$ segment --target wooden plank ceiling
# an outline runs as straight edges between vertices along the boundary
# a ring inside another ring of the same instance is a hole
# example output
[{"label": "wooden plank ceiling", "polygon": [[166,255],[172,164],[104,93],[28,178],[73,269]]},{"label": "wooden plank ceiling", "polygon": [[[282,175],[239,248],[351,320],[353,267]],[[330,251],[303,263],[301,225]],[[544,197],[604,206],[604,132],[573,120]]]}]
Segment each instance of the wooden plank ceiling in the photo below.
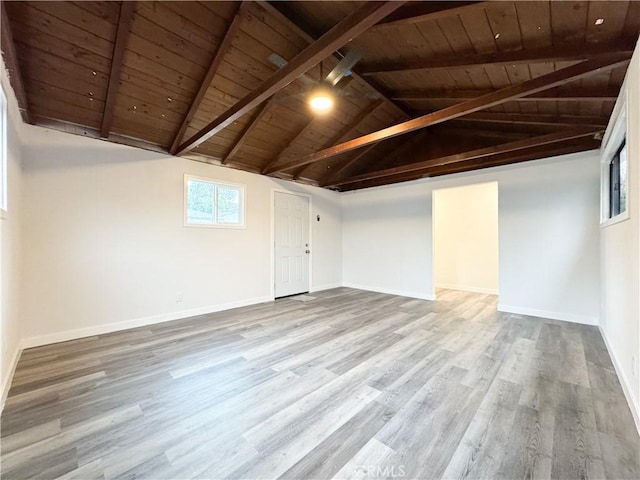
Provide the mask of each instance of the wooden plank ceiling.
[{"label": "wooden plank ceiling", "polygon": [[[617,1],[447,2],[96,2],[2,2],[2,52],[26,122],[237,168],[340,190],[349,190],[477,169],[597,148],[600,136],[609,119],[640,30],[640,2]],[[338,83],[336,107],[327,116],[314,116],[306,107],[305,96],[311,85],[332,70],[343,56],[356,49],[362,58]]]}]

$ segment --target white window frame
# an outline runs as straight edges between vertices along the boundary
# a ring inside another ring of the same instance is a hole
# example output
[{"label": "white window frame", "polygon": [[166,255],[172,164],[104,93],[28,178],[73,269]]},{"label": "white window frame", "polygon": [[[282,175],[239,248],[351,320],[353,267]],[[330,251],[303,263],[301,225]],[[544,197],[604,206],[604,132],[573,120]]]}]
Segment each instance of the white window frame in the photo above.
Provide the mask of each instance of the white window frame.
[{"label": "white window frame", "polygon": [[[630,207],[629,203],[630,193],[630,182],[632,166],[630,161],[627,161],[627,202],[625,211],[609,218],[610,206],[610,170],[609,166],[614,156],[618,151],[626,137],[628,129],[627,120],[627,103],[625,98],[620,98],[620,107],[614,110],[613,119],[610,132],[604,140],[601,155],[601,211],[600,226],[603,228],[622,222],[630,218]],[[622,91],[624,93],[624,85]]]},{"label": "white window frame", "polygon": [[[183,188],[183,223],[184,227],[203,228],[230,229],[246,229],[246,185],[242,184],[223,181],[216,179],[198,176],[189,174],[185,174]],[[215,186],[230,187],[239,189],[241,193],[241,204],[240,208],[241,216],[241,224],[232,224],[214,223],[210,224],[204,223],[188,223],[188,184],[189,180],[195,180],[214,184]]]},{"label": "white window frame", "polygon": [[5,92],[4,93],[4,88],[0,83],[0,218],[6,218],[8,209],[8,163],[7,154],[8,150],[7,146],[8,134],[7,136],[8,122],[8,104]]}]

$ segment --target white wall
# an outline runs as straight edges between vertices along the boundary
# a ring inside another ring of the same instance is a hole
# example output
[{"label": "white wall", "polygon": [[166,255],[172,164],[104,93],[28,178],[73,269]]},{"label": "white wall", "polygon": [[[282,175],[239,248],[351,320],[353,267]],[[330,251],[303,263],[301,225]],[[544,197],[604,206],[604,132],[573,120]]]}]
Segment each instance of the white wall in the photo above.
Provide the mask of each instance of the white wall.
[{"label": "white wall", "polygon": [[396,186],[369,189],[342,194],[343,218],[343,280],[344,286],[434,300],[431,246],[431,190],[422,183],[412,182]]},{"label": "white wall", "polygon": [[0,405],[4,404],[10,381],[19,353],[19,343],[21,334],[20,323],[20,284],[21,234],[20,230],[21,224],[21,146],[20,135],[21,121],[16,100],[7,78],[4,66],[0,60],[0,79],[8,101],[7,149],[8,187],[8,209],[6,214],[0,221],[0,334],[1,344],[0,367]]},{"label": "white wall", "polygon": [[599,312],[599,160],[597,152],[587,152],[480,171],[351,192],[343,194],[343,281],[348,285],[424,298],[434,298],[432,248],[432,190],[486,182],[497,181],[499,190],[499,284],[500,310],[592,324],[597,324]]},{"label": "white wall", "polygon": [[[602,297],[602,320],[601,329],[636,421],[640,431],[640,349],[640,89],[640,47],[637,47],[628,70],[623,90],[626,97],[627,115],[627,147],[629,163],[628,219],[601,229]],[[616,111],[623,106],[620,100],[616,106]],[[607,133],[609,135],[614,124],[610,123]]]},{"label": "white wall", "polygon": [[[268,300],[272,299],[271,244],[271,192],[274,187],[312,194],[312,289],[341,285],[341,209],[338,193],[282,182],[253,174],[30,126],[25,132],[23,160],[24,216],[23,309],[25,346],[39,344]],[[185,173],[246,184],[247,228],[243,230],[183,227],[183,177]],[[177,292],[183,292],[184,301],[176,302]],[[314,221],[319,213],[322,221]]]},{"label": "white wall", "polygon": [[573,161],[552,161],[540,166],[513,170],[499,179],[500,297],[500,310],[597,325],[600,309],[599,286],[599,157],[597,152],[570,155]]},{"label": "white wall", "polygon": [[492,182],[433,191],[434,277],[436,287],[494,294],[498,294],[498,186],[496,182]]}]

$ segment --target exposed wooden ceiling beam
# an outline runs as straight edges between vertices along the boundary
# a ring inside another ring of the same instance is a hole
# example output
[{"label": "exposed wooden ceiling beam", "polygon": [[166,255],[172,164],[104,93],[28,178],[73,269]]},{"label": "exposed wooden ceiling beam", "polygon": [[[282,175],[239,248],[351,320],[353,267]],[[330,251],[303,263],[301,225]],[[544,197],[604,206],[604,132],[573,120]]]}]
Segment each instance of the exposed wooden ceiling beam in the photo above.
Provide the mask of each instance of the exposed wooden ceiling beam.
[{"label": "exposed wooden ceiling beam", "polygon": [[281,149],[262,170],[262,174],[266,170],[270,168],[278,162],[283,154],[288,149],[300,138],[305,135],[308,131],[312,129],[319,120],[317,117],[308,121],[303,128],[299,130],[297,134]]},{"label": "exposed wooden ceiling beam", "polygon": [[[342,129],[322,147],[325,148],[332,146],[350,137],[362,123],[364,121],[372,115],[385,104],[384,99],[379,99],[372,102],[366,107],[348,124]],[[293,175],[293,179],[297,180],[308,167],[308,165],[302,165]],[[265,168],[265,171],[274,166],[276,163],[269,165],[269,168]]]},{"label": "exposed wooden ceiling beam", "polygon": [[[607,87],[591,88],[579,87],[571,89],[552,89],[539,93],[525,97],[520,97],[517,101],[614,101],[618,98],[620,87]],[[459,99],[468,99],[494,92],[496,90],[488,89],[441,89],[437,90],[409,90],[393,92],[389,95],[393,100],[406,101],[454,100]]]},{"label": "exposed wooden ceiling beam", "polygon": [[372,102],[360,112],[358,114],[355,118],[326,143],[330,146],[349,138],[360,126],[363,122],[383,106],[383,99],[379,99]]},{"label": "exposed wooden ceiling beam", "polygon": [[[365,157],[377,146],[381,144],[375,143],[357,151],[355,156],[344,161],[340,164],[335,165],[331,171],[330,171],[318,181],[319,186],[327,185],[331,185],[333,181],[337,180],[344,171],[361,161]],[[417,143],[424,141],[425,137],[429,134],[429,130],[423,130],[408,141],[403,143],[392,155],[397,158],[405,155],[415,147]]]},{"label": "exposed wooden ceiling beam", "polygon": [[589,60],[516,85],[509,86],[497,91],[469,100],[363,136],[305,156],[301,158],[272,168],[268,174],[293,168],[328,158],[374,143],[473,113],[518,98],[551,88],[600,72],[607,71],[625,65],[629,62],[629,57],[615,56],[609,59]]},{"label": "exposed wooden ceiling beam", "polygon": [[[259,2],[260,6],[273,16],[296,32],[300,37],[304,39],[309,43],[316,41],[321,36],[316,32],[300,18],[297,18],[291,10],[286,8],[286,2],[264,2]],[[406,118],[411,118],[410,112],[404,107],[395,102],[388,97],[388,92],[373,79],[367,79],[361,76],[355,67],[352,70],[352,77],[362,82],[371,90],[374,95],[379,95],[385,103],[391,106]],[[339,62],[343,57],[340,53],[336,52],[333,55]],[[342,82],[346,81],[343,78]]]},{"label": "exposed wooden ceiling beam", "polygon": [[556,145],[549,145],[530,149],[517,153],[500,154],[480,160],[472,160],[442,167],[436,167],[428,170],[403,174],[346,185],[338,190],[347,191],[416,180],[428,177],[434,177],[500,166],[568,154],[597,149],[599,145],[599,141],[582,139],[582,141]]},{"label": "exposed wooden ceiling beam", "polygon": [[215,53],[197,92],[191,103],[190,107],[181,124],[175,136],[170,149],[171,154],[175,154],[189,124],[195,115],[211,84],[235,36],[251,5],[251,1],[243,1],[239,6],[233,19],[229,24]]},{"label": "exposed wooden ceiling beam", "polygon": [[303,165],[305,166],[300,167],[293,172],[292,176],[292,180],[296,181],[300,179],[309,166],[307,165]]},{"label": "exposed wooden ceiling beam", "polygon": [[123,56],[129,34],[130,25],[133,17],[136,2],[132,1],[122,1],[120,7],[120,11],[117,30],[115,39],[108,85],[100,131],[103,138],[108,138],[113,119],[113,114],[120,78]]},{"label": "exposed wooden ceiling beam", "polygon": [[398,61],[376,64],[361,64],[359,70],[362,75],[368,76],[381,74],[400,73],[419,70],[444,68],[448,69],[457,68],[482,67],[493,65],[565,61],[594,60],[608,58],[612,55],[619,54],[625,56],[632,56],[635,40],[625,40],[613,43],[597,45],[555,45],[551,47],[485,54],[453,55],[417,61]]},{"label": "exposed wooden ceiling beam", "polygon": [[462,121],[488,123],[533,125],[546,126],[590,126],[606,128],[608,122],[608,118],[595,116],[572,116],[560,115],[538,114],[503,113],[499,112],[478,112],[454,119],[458,122]]},{"label": "exposed wooden ceiling beam", "polygon": [[467,12],[474,9],[484,9],[490,2],[474,1],[448,1],[444,2],[430,1],[428,2],[409,2],[392,14],[387,17],[372,28],[371,31],[382,31],[388,27],[399,26],[424,22],[457,15],[463,12]]},{"label": "exposed wooden ceiling beam", "polygon": [[[438,134],[444,137],[448,137],[446,141],[450,142],[452,138],[454,139],[462,137],[460,136],[475,138],[489,138],[498,139],[506,141],[513,140],[518,140],[532,136],[531,132],[508,130],[497,130],[475,127],[472,129],[463,127],[453,121],[442,125],[438,130]],[[547,132],[539,132],[542,133],[549,133]]]},{"label": "exposed wooden ceiling beam", "polygon": [[326,175],[319,180],[319,186],[323,187],[325,186],[332,185],[332,182],[339,178],[339,175],[353,165],[357,163],[380,144],[372,144],[355,153],[356,155],[337,166]]},{"label": "exposed wooden ceiling beam", "polygon": [[[91,127],[83,126],[65,121],[49,118],[35,114],[32,115],[34,123],[45,128],[49,128],[55,130],[66,133],[90,138],[99,139],[106,141],[101,135],[100,129]],[[129,146],[137,148],[165,154],[168,154],[167,149],[163,146],[140,139],[132,137],[116,134],[110,134],[108,141],[110,142]]]},{"label": "exposed wooden ceiling beam", "polygon": [[472,170],[487,168],[491,166],[505,165],[534,159],[538,159],[581,151],[599,149],[601,142],[592,138],[583,138],[578,140],[564,143],[547,145],[525,150],[521,152],[513,153],[500,154],[484,159],[479,159],[442,166],[432,168],[427,171],[428,177],[433,177]]},{"label": "exposed wooden ceiling beam", "polygon": [[517,151],[540,146],[569,141],[574,139],[592,136],[602,130],[590,127],[577,127],[572,129],[545,135],[538,136],[460,153],[386,169],[367,173],[349,178],[336,181],[324,186],[337,186],[361,182],[378,178],[390,177],[395,175],[423,171],[435,167],[452,164],[464,161]]},{"label": "exposed wooden ceiling beam", "polygon": [[263,117],[272,102],[271,100],[264,103],[257,108],[254,114],[238,137],[237,137],[229,151],[225,155],[221,162],[223,165],[228,163],[235,156],[250,134]]},{"label": "exposed wooden ceiling beam", "polygon": [[295,79],[320,62],[393,11],[401,6],[402,2],[389,1],[384,3],[376,2],[368,2],[363,4],[347,17],[289,61],[287,65],[276,72],[258,88],[251,92],[221,115],[179,146],[176,154],[182,154],[196,147],[217,133],[285,87]]},{"label": "exposed wooden ceiling beam", "polygon": [[0,27],[1,33],[1,41],[0,48],[4,58],[4,62],[9,74],[9,78],[17,99],[18,105],[22,118],[25,123],[32,123],[32,119],[30,113],[26,93],[19,65],[11,28],[6,10],[6,5],[0,5],[1,23]]}]

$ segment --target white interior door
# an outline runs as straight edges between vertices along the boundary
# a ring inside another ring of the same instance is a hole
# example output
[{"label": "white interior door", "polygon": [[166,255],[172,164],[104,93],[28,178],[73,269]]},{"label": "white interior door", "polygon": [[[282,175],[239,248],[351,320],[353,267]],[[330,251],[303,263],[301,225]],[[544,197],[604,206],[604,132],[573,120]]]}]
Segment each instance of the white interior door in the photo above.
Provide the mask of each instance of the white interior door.
[{"label": "white interior door", "polygon": [[302,293],[309,291],[309,261],[310,257],[309,232],[309,197],[279,192],[275,192],[275,298]]}]

